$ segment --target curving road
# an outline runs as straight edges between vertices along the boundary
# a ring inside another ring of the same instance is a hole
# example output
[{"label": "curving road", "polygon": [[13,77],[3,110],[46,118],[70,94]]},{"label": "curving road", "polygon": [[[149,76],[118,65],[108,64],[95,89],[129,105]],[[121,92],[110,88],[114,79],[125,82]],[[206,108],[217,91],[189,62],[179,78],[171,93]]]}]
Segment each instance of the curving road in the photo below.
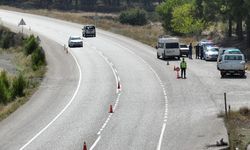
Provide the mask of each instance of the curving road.
[{"label": "curving road", "polygon": [[[67,43],[69,35],[81,35],[81,25],[35,15],[0,10],[0,17],[6,26],[21,29],[16,26],[22,17],[26,23],[25,32],[32,32],[39,35],[45,48],[48,61],[48,71],[42,85],[29,102],[24,105],[9,117],[0,123],[0,149],[8,150],[21,149],[66,149],[82,149],[83,141],[87,142],[88,149],[98,149],[115,150],[130,149],[137,150],[168,149],[175,150],[206,149],[208,145],[214,144],[221,138],[228,139],[222,119],[217,118],[217,114],[224,110],[223,93],[227,92],[229,102],[234,109],[244,105],[249,105],[248,99],[250,95],[250,79],[231,78],[221,79],[214,62],[207,62],[199,60],[188,60],[188,80],[177,80],[173,67],[178,65],[179,61],[171,61],[168,67],[165,61],[156,59],[155,49],[128,38],[98,29],[96,38],[84,38],[84,47],[69,49],[69,54],[65,53],[62,46]],[[113,114],[108,113],[111,103],[114,110]],[[121,90],[117,89],[118,81],[121,85]],[[219,149],[215,147],[211,149]]]}]

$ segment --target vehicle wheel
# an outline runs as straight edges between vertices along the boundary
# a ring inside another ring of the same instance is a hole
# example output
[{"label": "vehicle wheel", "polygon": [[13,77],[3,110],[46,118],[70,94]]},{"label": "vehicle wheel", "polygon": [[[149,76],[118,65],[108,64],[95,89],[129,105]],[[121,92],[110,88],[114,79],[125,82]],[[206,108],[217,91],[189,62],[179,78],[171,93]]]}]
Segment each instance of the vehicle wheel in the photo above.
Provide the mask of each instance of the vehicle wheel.
[{"label": "vehicle wheel", "polygon": [[165,55],[163,53],[162,55],[162,59],[165,59]]},{"label": "vehicle wheel", "polygon": [[245,77],[245,72],[243,72],[239,75],[242,77]]},{"label": "vehicle wheel", "polygon": [[180,56],[176,58],[178,59],[179,60],[180,60]]},{"label": "vehicle wheel", "polygon": [[157,57],[159,60],[160,56],[157,52]]},{"label": "vehicle wheel", "polygon": [[221,72],[221,78],[224,78],[226,74],[227,73]]}]

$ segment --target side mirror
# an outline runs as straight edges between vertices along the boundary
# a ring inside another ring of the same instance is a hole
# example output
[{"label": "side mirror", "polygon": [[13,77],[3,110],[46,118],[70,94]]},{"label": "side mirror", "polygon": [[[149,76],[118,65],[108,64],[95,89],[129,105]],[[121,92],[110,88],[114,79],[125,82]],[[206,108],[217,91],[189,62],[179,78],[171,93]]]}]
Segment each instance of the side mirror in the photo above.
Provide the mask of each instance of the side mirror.
[{"label": "side mirror", "polygon": [[156,44],[155,48],[158,49],[158,46]]}]

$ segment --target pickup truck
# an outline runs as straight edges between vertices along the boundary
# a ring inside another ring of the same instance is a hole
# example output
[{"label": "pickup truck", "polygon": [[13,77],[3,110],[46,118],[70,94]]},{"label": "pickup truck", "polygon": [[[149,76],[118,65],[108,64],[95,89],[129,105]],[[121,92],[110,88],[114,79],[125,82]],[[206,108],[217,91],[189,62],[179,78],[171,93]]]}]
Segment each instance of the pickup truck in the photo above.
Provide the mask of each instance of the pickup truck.
[{"label": "pickup truck", "polygon": [[225,77],[228,74],[238,74],[242,77],[246,76],[245,75],[246,63],[245,58],[243,54],[223,54],[221,58],[218,61],[217,67],[221,74],[221,77]]}]

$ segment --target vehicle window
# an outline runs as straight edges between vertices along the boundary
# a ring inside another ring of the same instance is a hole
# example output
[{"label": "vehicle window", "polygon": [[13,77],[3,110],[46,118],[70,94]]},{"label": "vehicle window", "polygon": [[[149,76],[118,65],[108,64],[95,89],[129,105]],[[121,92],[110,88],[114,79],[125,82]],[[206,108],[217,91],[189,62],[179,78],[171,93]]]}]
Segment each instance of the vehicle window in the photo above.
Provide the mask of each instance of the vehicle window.
[{"label": "vehicle window", "polygon": [[86,29],[89,30],[94,30],[96,28],[93,26],[87,26]]},{"label": "vehicle window", "polygon": [[79,37],[71,37],[71,40],[81,40],[81,38]]},{"label": "vehicle window", "polygon": [[166,43],[166,48],[179,48],[179,43]]},{"label": "vehicle window", "polygon": [[158,43],[158,48],[164,48],[164,43]]},{"label": "vehicle window", "polygon": [[181,48],[188,48],[187,45],[180,45]]},{"label": "vehicle window", "polygon": [[242,56],[238,55],[226,55],[224,59],[227,60],[242,60]]},{"label": "vehicle window", "polygon": [[214,52],[218,52],[220,50],[217,48],[211,48],[210,51]]}]

